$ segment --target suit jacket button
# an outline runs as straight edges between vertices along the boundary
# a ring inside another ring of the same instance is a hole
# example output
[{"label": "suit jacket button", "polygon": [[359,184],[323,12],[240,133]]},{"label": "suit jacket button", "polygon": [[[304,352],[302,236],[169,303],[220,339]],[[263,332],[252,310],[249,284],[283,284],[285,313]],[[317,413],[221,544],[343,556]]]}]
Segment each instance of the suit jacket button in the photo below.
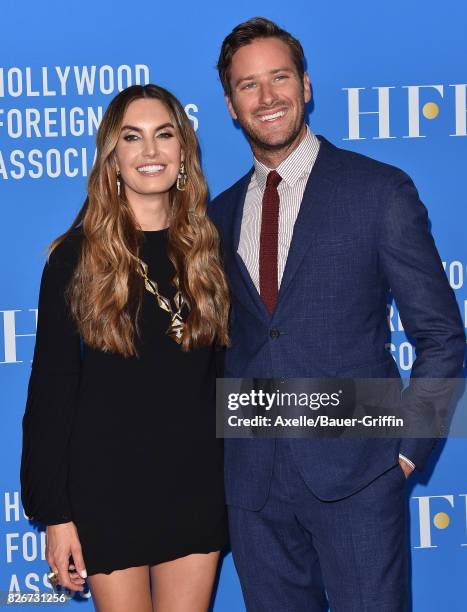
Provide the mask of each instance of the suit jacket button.
[{"label": "suit jacket button", "polygon": [[277,339],[280,335],[280,331],[276,328],[272,328],[270,331],[270,337],[273,339]]}]

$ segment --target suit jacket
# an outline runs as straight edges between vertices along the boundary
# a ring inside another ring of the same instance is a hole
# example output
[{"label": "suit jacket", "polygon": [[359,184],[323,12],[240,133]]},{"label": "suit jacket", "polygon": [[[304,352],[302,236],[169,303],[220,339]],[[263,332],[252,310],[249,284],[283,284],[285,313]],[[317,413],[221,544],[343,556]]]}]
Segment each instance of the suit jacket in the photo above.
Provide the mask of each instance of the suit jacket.
[{"label": "suit jacket", "polygon": [[[231,290],[231,347],[226,353],[225,377],[295,378],[318,377],[397,378],[399,374],[395,361],[385,347],[389,337],[387,302],[390,288],[397,304],[405,330],[415,343],[417,356],[412,369],[412,377],[449,378],[458,376],[463,361],[465,337],[457,303],[449,285],[429,229],[427,212],[412,181],[403,171],[359,154],[339,149],[320,136],[320,150],[306,187],[297,219],[275,310],[271,316],[265,308],[241,258],[237,253],[245,198],[252,170],[210,204],[209,213],[220,233],[225,267]],[[322,500],[334,500],[352,494],[395,464],[400,451],[422,469],[435,443],[434,439],[312,439],[293,439],[291,443],[295,459],[308,486]],[[266,501],[273,467],[275,440],[265,439],[232,439],[225,441],[225,471],[227,502],[254,510],[261,508]]]}]

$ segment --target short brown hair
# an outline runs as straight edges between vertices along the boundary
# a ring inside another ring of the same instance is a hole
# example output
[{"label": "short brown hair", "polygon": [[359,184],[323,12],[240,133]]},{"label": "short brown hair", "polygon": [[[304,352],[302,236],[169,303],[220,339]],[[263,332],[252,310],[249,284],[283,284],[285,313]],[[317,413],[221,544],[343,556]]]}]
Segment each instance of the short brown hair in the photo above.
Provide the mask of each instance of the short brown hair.
[{"label": "short brown hair", "polygon": [[305,71],[305,61],[303,49],[301,43],[288,32],[280,27],[275,23],[263,17],[255,17],[236,26],[228,36],[223,41],[217,65],[220,79],[225,93],[230,97],[232,92],[230,84],[230,68],[233,56],[238,49],[249,44],[259,38],[277,38],[284,42],[289,48],[299,77],[302,79]]}]

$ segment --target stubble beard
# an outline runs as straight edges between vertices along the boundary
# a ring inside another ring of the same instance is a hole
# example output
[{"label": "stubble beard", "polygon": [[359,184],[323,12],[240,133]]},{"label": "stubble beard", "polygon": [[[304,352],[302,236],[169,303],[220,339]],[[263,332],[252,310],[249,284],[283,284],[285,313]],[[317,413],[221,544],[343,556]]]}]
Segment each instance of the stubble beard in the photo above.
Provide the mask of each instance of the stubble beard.
[{"label": "stubble beard", "polygon": [[299,110],[299,114],[297,118],[283,138],[276,142],[270,142],[264,138],[264,136],[253,128],[252,128],[250,124],[239,120],[241,126],[246,135],[251,147],[255,153],[259,153],[262,151],[269,153],[273,152],[277,153],[283,150],[288,150],[290,147],[297,139],[303,129],[305,122],[305,106],[303,103]]}]

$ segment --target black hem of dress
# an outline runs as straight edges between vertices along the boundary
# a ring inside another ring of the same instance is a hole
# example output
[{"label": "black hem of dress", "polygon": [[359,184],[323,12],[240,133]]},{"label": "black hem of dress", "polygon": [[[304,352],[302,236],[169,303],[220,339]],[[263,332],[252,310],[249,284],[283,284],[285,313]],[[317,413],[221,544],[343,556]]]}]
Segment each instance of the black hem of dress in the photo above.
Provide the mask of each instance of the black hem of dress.
[{"label": "black hem of dress", "polygon": [[149,567],[181,558],[194,554],[207,554],[219,551],[222,553],[228,546],[228,541],[223,539],[221,543],[205,547],[194,547],[187,549],[181,550],[175,553],[161,557],[157,557],[149,561],[147,560],[127,561],[129,562],[122,561],[109,568],[104,569],[99,567],[89,569],[85,562],[88,576],[92,576],[96,574],[104,574],[108,575],[115,571],[127,569],[135,567],[149,566]]}]

